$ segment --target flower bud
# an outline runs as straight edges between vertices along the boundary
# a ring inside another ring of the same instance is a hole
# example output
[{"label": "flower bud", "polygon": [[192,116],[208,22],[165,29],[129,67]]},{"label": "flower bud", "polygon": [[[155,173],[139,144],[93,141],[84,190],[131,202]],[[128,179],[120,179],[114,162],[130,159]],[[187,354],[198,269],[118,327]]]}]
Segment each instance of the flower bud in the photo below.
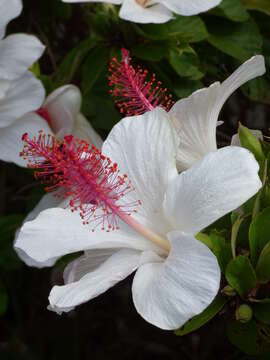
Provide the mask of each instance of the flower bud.
[{"label": "flower bud", "polygon": [[233,289],[230,285],[226,285],[222,290],[221,292],[227,296],[228,296],[232,297],[236,295],[236,293],[235,289]]},{"label": "flower bud", "polygon": [[235,317],[236,315],[236,320],[241,321],[239,322],[245,323],[251,320],[252,318],[253,312],[251,307],[245,304],[243,304],[236,310]]}]

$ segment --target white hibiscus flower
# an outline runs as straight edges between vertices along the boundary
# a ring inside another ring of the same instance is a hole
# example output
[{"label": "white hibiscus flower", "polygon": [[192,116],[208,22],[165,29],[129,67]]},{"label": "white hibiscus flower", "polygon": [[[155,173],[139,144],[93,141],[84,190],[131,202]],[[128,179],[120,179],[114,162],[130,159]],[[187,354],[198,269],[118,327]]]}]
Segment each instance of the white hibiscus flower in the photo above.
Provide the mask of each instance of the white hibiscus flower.
[{"label": "white hibiscus flower", "polygon": [[119,14],[120,18],[137,23],[165,23],[173,18],[173,13],[186,16],[195,15],[208,10],[220,4],[222,0],[104,0],[61,0],[68,3],[102,2],[105,2],[117,5],[122,5]]},{"label": "white hibiscus flower", "polygon": [[[136,191],[122,190],[123,182],[121,177],[109,184],[110,173],[106,172],[100,177],[101,166],[96,167],[97,177],[96,186],[93,186],[93,176],[88,172],[80,171],[81,164],[96,166],[97,161],[85,162],[81,156],[77,157],[77,163],[68,166],[65,171],[72,193],[72,178],[75,179],[74,188],[74,199],[79,194],[90,203],[89,213],[99,204],[99,195],[104,205],[101,210],[107,218],[109,212],[119,217],[118,223],[119,229],[107,232],[94,225],[95,231],[91,231],[92,225],[82,225],[82,221],[77,212],[71,212],[67,209],[56,208],[43,211],[35,220],[24,223],[15,246],[37,262],[45,262],[72,252],[85,251],[84,255],[68,265],[64,273],[65,285],[53,287],[49,297],[50,308],[57,312],[66,312],[104,292],[136,270],[132,288],[133,300],[136,308],[143,318],[162,329],[174,329],[179,327],[192,317],[205,309],[215,297],[219,288],[220,272],[216,258],[208,248],[193,237],[200,231],[216,220],[239,206],[257,192],[262,185],[258,175],[258,165],[251,153],[244,149],[230,146],[210,153],[186,171],[179,175],[176,166],[176,156],[179,145],[168,115],[164,110],[158,108],[143,115],[124,119],[113,128],[102,148],[103,154],[110,157],[113,163],[117,163],[120,171],[126,173]],[[142,203],[135,212],[125,212],[125,206],[136,203],[139,197]],[[101,186],[101,191],[96,195],[95,202],[91,200]],[[119,181],[122,185],[118,189]]]}]

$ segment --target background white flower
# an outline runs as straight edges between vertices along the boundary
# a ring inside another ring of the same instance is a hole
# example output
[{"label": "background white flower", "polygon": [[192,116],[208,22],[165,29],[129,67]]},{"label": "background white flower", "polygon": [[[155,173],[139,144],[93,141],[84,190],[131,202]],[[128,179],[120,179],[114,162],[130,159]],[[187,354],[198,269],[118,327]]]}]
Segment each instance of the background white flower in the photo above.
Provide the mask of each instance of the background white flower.
[{"label": "background white flower", "polygon": [[122,5],[119,14],[120,18],[134,22],[141,23],[165,23],[173,18],[173,13],[188,16],[204,12],[220,4],[221,0],[107,0],[61,0],[68,3],[102,2],[105,2],[117,5]]},{"label": "background white flower", "polygon": [[25,223],[17,239],[16,247],[38,262],[44,262],[72,252],[85,251],[84,255],[69,265],[64,274],[66,285],[53,287],[49,299],[51,309],[58,312],[68,311],[104,292],[137,269],[132,286],[133,300],[137,310],[146,320],[163,329],[175,329],[200,312],[213,300],[219,288],[220,272],[216,258],[207,247],[194,238],[195,234],[216,220],[240,205],[257,192],[262,185],[258,175],[258,165],[251,153],[244,149],[230,146],[209,154],[194,166],[179,175],[176,168],[176,155],[178,144],[167,114],[164,110],[158,108],[143,115],[124,119],[114,127],[103,146],[103,153],[111,158],[112,162],[117,162],[121,171],[127,173],[137,192],[129,192],[123,202],[132,203],[138,198],[142,200],[142,204],[137,213],[131,215],[146,229],[162,237],[171,248],[167,258],[163,248],[156,245],[140,232],[119,220],[120,230],[107,232],[97,228],[93,233],[87,226],[83,226],[81,219],[77,213],[72,213],[67,209],[51,209],[43,211],[35,220]]},{"label": "background white flower", "polygon": [[222,83],[216,82],[209,87],[201,89],[193,93],[187,98],[179,100],[171,109],[169,114],[180,140],[180,144],[177,156],[178,167],[180,171],[185,170],[208,153],[217,149],[216,136],[216,128],[218,124],[218,116],[224,104],[232,93],[246,82],[265,73],[265,65],[263,56],[259,55],[253,57],[240,66],[231,76]]},{"label": "background white flower", "polygon": [[9,21],[13,19],[19,15],[22,9],[22,2],[19,0],[0,0],[0,12],[1,16],[0,23],[0,133],[4,127],[10,126],[20,117],[30,111],[38,109],[44,100],[44,90],[42,85],[28,69],[34,62],[40,58],[44,50],[42,43],[34,36],[23,34],[13,34],[4,38],[6,27]]}]

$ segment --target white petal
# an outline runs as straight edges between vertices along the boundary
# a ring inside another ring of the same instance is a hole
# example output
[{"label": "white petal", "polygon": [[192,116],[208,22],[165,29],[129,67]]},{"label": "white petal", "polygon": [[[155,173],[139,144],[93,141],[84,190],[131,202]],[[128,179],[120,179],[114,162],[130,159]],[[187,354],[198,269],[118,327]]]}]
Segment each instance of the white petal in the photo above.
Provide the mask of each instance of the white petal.
[{"label": "white petal", "polygon": [[[241,144],[240,139],[238,133],[232,136],[231,143],[232,146],[240,146],[241,148]],[[257,139],[262,140],[263,140],[263,134],[261,130],[256,130],[250,129],[250,130]]]},{"label": "white petal", "polygon": [[246,82],[258,76],[262,75],[265,71],[264,58],[261,56],[255,56],[243,64],[225,81],[221,84],[217,82],[206,88],[197,91],[187,98],[179,101],[173,106],[170,112],[174,126],[180,138],[180,145],[177,157],[179,170],[186,169],[209,152],[216,150],[216,129],[219,113],[223,105],[227,99],[235,90]]},{"label": "white petal", "polygon": [[167,7],[160,4],[153,5],[145,8],[137,3],[136,0],[124,0],[121,8],[119,14],[120,18],[130,21],[138,23],[164,23],[172,19],[173,15],[171,11]]},{"label": "white petal", "polygon": [[143,223],[157,232],[165,233],[168,231],[167,224],[162,213],[162,208],[163,198],[169,182],[177,176],[175,159],[177,146],[174,140],[174,133],[169,121],[167,114],[164,110],[159,108],[140,116],[136,116],[124,119],[114,126],[103,146],[102,152],[112,159],[112,161],[117,163],[122,174],[127,174],[129,179],[136,190],[126,196],[126,201],[131,202],[140,199],[142,202],[142,206],[138,207],[138,215]]},{"label": "white petal", "polygon": [[20,152],[22,151],[23,147],[22,135],[27,132],[30,138],[33,138],[34,135],[38,135],[39,130],[43,130],[46,134],[52,134],[52,132],[48,125],[46,121],[41,118],[41,117],[34,113],[28,113],[11,125],[4,128],[0,128],[0,159],[7,162],[12,162],[20,166],[27,167],[27,161],[20,157]]},{"label": "white petal", "polygon": [[4,36],[6,27],[9,22],[10,21],[15,18],[21,13],[22,9],[22,1],[20,0],[0,0],[0,15],[1,13],[0,20],[0,39]]},{"label": "white petal", "polygon": [[220,271],[216,258],[207,247],[198,241],[191,235],[175,231],[168,234],[168,238],[171,244],[171,250],[168,257],[164,263],[151,263],[141,266],[136,273],[134,279],[132,289],[134,304],[139,314],[147,321],[160,328],[168,330],[179,328],[181,326],[192,317],[202,312],[212,301],[218,292],[220,281]]},{"label": "white petal", "polygon": [[120,250],[116,249],[96,249],[94,250],[86,251],[82,256],[68,264],[65,269],[63,275],[65,284],[71,283],[79,280],[85,275],[95,270],[110,257],[114,254]]},{"label": "white petal", "polygon": [[158,2],[162,3],[165,6],[172,11],[178,14],[188,16],[198,14],[202,12],[208,11],[210,9],[220,4],[222,0],[159,0]]},{"label": "white petal", "polygon": [[87,119],[80,113],[76,116],[75,121],[74,127],[72,133],[72,134],[76,136],[80,139],[86,140],[89,144],[94,145],[98,148],[100,149],[102,146],[103,142],[101,138],[93,128]]},{"label": "white petal", "polygon": [[122,0],[62,0],[63,2],[70,3],[77,3],[94,2],[101,2],[105,3],[104,2],[118,5],[122,3],[124,1]]},{"label": "white petal", "polygon": [[253,155],[245,149],[237,147],[228,146],[205,156],[202,161],[196,164],[186,171],[180,174],[178,178],[171,182],[167,191],[164,203],[164,212],[175,229],[195,234],[229,212],[237,208],[255,194],[256,194],[262,185],[258,175],[259,166]]},{"label": "white petal", "polygon": [[12,81],[11,86],[6,95],[3,99],[0,99],[0,128],[11,125],[15,120],[21,117],[28,112],[36,110],[40,107],[44,100],[45,92],[41,82],[33,76],[30,72],[26,72],[23,76],[16,80]]},{"label": "white petal", "polygon": [[5,97],[12,83],[10,80],[0,79],[0,101]]},{"label": "white petal", "polygon": [[23,75],[35,61],[39,59],[43,52],[45,48],[38,39],[34,36],[23,34],[13,34],[0,41],[0,77],[4,79],[13,80]]},{"label": "white petal", "polygon": [[59,313],[69,311],[76,306],[96,297],[106,291],[120,281],[124,279],[134,271],[135,271],[139,264],[141,252],[128,249],[122,249],[110,257],[95,270],[83,276],[79,281],[62,286],[55,286],[52,290],[49,297],[50,309]]},{"label": "white petal", "polygon": [[75,118],[78,114],[80,110],[81,104],[81,95],[80,91],[76,86],[72,85],[66,85],[59,88],[49,95],[45,101],[43,106],[49,113],[51,120],[51,125],[54,132],[57,136],[59,138],[71,133],[74,125]]},{"label": "white petal", "polygon": [[[54,196],[54,193],[49,193],[45,195],[44,195],[39,202],[35,207],[27,216],[24,220],[24,223],[28,221],[30,221],[36,218],[39,214],[43,210],[55,207],[60,206],[61,202],[62,201],[58,198]],[[28,266],[40,268],[53,266],[58,259],[59,257],[52,258],[46,261],[42,262],[38,262],[29,256],[23,250],[16,246],[17,240],[19,235],[20,229],[16,232],[16,234],[14,244],[14,248],[16,252],[20,259],[28,265]]]},{"label": "white petal", "polygon": [[139,250],[157,250],[150,241],[142,237],[125,224],[119,221],[120,230],[108,232],[97,229],[93,232],[88,226],[84,226],[78,214],[66,209],[52,208],[41,212],[35,220],[26,222],[22,228],[17,241],[16,246],[22,250],[30,257],[38,262],[42,262],[71,253],[86,250],[97,249],[120,248],[129,248]]}]

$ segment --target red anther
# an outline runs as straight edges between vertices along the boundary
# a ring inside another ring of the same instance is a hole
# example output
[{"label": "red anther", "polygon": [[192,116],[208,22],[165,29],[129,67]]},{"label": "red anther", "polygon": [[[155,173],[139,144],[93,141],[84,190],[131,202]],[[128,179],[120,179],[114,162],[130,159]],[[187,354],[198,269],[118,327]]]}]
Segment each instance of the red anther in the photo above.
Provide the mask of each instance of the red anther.
[{"label": "red anther", "polygon": [[112,163],[109,158],[101,154],[101,151],[90,145],[85,141],[81,141],[71,135],[66,136],[61,144],[54,136],[46,135],[41,132],[38,136],[30,139],[26,132],[22,137],[24,143],[24,147],[21,153],[22,158],[28,159],[28,167],[37,170],[34,174],[35,178],[47,186],[44,188],[49,192],[57,191],[55,196],[65,198],[69,198],[69,206],[73,212],[78,210],[84,224],[95,223],[94,228],[101,226],[106,229],[113,230],[118,229],[118,217],[126,214],[130,214],[140,203],[140,201],[128,201],[122,202],[122,198],[134,190],[131,186],[126,174],[120,176],[117,163]]},{"label": "red anther", "polygon": [[172,100],[167,100],[172,97],[167,94],[167,89],[163,89],[159,86],[163,83],[156,81],[156,76],[154,73],[149,80],[146,79],[149,71],[141,69],[141,67],[134,68],[131,64],[131,58],[127,49],[122,49],[122,59],[120,62],[115,58],[112,59],[110,65],[109,70],[111,74],[109,77],[109,85],[113,88],[110,92],[115,97],[115,101],[121,112],[129,116],[142,114],[153,109],[158,106],[162,107],[168,112],[173,104]]}]

